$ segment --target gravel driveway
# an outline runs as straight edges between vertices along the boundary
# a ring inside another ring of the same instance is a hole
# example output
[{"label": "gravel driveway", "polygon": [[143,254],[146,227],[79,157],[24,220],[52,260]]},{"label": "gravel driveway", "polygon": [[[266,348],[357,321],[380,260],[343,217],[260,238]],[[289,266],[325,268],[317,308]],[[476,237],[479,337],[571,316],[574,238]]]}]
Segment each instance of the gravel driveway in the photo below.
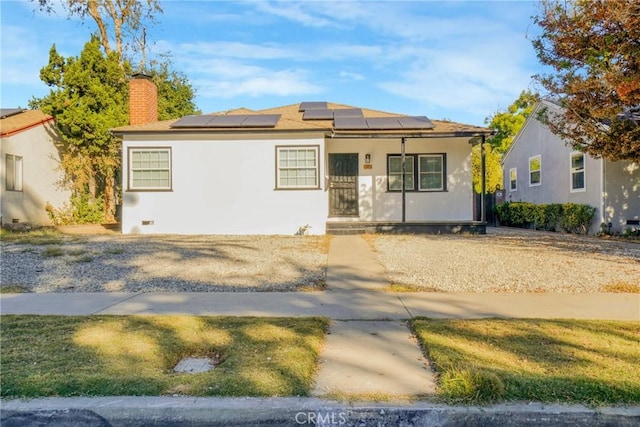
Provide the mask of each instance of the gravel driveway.
[{"label": "gravel driveway", "polygon": [[328,240],[323,237],[310,236],[298,237],[275,236],[133,236],[112,235],[108,236],[73,237],[65,236],[51,240],[47,239],[29,244],[2,241],[1,282],[3,287],[18,287],[30,292],[84,292],[223,291],[288,291],[323,288],[325,278]]},{"label": "gravel driveway", "polygon": [[451,292],[599,292],[609,285],[640,285],[640,243],[602,240],[594,237],[493,228],[486,235],[466,236],[455,235],[439,236],[409,236],[377,235],[370,238],[380,261],[386,267],[389,280],[394,284],[415,286],[424,290]]},{"label": "gravel driveway", "polygon": [[[281,236],[110,236],[67,236],[29,243],[1,241],[1,287],[20,287],[27,292],[72,292],[233,291],[288,291],[320,289],[324,286],[329,238],[318,236],[293,237]],[[458,292],[598,292],[608,285],[640,285],[640,244],[603,240],[591,237],[495,228],[486,235],[469,236],[451,235],[431,236],[409,235],[405,236],[389,235],[366,236],[374,248],[392,283],[408,285],[431,291]]]}]

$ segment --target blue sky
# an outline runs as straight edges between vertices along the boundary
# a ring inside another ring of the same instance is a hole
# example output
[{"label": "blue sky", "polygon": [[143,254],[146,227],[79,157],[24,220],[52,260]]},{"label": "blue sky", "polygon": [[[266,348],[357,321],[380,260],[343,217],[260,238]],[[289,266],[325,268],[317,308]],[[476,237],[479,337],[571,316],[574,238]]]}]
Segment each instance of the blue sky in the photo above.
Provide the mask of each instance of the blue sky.
[{"label": "blue sky", "polygon": [[[148,34],[155,52],[170,52],[176,70],[184,72],[197,90],[196,105],[205,113],[241,107],[260,109],[308,101],[328,101],[381,110],[482,125],[485,117],[508,106],[522,90],[532,88],[531,76],[541,71],[530,40],[540,30],[531,23],[538,2],[522,1],[445,1],[365,1],[241,1],[160,1],[164,11]],[[63,56],[77,56],[95,28],[93,21],[70,20],[62,10],[52,16],[38,12],[31,1],[0,0],[1,26],[1,79],[0,98],[2,108],[26,107],[29,99],[45,95],[49,90],[39,79],[39,70],[48,62],[48,52],[53,42]]]}]

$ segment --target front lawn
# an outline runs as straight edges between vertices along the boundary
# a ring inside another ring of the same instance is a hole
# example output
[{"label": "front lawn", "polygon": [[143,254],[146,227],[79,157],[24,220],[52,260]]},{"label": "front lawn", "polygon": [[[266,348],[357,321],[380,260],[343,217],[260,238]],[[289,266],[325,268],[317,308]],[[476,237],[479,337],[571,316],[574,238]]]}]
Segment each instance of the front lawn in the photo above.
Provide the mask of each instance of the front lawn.
[{"label": "front lawn", "polygon": [[640,404],[640,322],[607,321],[486,319],[482,320],[446,320],[416,319],[411,322],[412,328],[418,337],[426,355],[430,358],[439,374],[439,395],[447,401],[470,403],[497,401],[577,402],[592,405],[619,404]]},{"label": "front lawn", "polygon": [[[151,395],[236,396],[305,396],[309,394],[328,321],[321,318],[253,318],[174,316],[23,316],[3,315],[0,324],[0,380],[2,397]],[[173,367],[185,356],[208,357],[220,364],[211,371],[197,374],[173,373]]]}]

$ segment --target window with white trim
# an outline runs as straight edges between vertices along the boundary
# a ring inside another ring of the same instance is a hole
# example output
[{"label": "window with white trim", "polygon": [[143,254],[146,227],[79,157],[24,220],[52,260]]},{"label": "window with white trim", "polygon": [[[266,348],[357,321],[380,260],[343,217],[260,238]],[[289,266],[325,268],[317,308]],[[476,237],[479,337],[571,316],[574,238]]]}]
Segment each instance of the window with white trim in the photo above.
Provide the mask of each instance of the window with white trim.
[{"label": "window with white trim", "polygon": [[529,158],[529,186],[536,186],[541,185],[541,156],[540,155]]},{"label": "window with white trim", "polygon": [[23,159],[21,156],[17,156],[9,154],[6,154],[5,161],[5,183],[7,191],[23,191]]},{"label": "window with white trim", "polygon": [[319,188],[319,146],[278,146],[276,149],[276,162],[277,166],[276,189],[315,189]]},{"label": "window with white trim", "polygon": [[517,191],[517,168],[512,168],[509,170],[510,190],[513,191]]},{"label": "window with white trim", "polygon": [[570,157],[571,165],[571,191],[582,191],[586,189],[585,174],[585,157],[584,153],[572,153]]},{"label": "window with white trim", "polygon": [[171,148],[129,148],[129,190],[171,190]]},{"label": "window with white trim", "polygon": [[[405,191],[446,191],[446,163],[444,154],[410,154],[405,156],[405,166],[404,175]],[[402,191],[402,155],[388,155],[388,191]]]}]

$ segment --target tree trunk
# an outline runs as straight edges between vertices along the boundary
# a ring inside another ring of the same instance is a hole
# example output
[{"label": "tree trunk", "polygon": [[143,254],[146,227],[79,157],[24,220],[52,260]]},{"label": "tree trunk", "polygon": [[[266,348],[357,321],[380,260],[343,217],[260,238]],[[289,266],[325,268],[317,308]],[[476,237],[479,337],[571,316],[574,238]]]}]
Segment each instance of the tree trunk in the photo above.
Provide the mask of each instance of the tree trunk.
[{"label": "tree trunk", "polygon": [[103,196],[104,200],[104,221],[108,223],[115,222],[115,179],[113,170],[109,170],[105,177],[104,186],[104,192]]}]

